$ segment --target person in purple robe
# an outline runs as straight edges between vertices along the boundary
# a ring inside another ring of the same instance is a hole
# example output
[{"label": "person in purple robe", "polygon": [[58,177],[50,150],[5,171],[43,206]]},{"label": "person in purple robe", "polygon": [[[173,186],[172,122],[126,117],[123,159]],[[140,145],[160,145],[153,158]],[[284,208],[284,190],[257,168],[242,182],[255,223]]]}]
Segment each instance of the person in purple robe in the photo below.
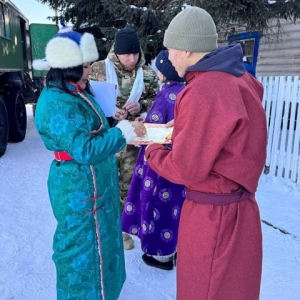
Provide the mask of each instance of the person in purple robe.
[{"label": "person in purple robe", "polygon": [[[185,187],[171,182],[160,176],[151,169],[144,157],[146,145],[142,145],[139,152],[124,209],[122,216],[122,230],[132,235],[137,235],[140,239],[143,253],[142,258],[145,263],[150,266],[166,270],[172,270],[175,262],[180,214],[183,202],[185,198]],[[162,50],[158,55],[156,60],[157,74],[158,78],[162,85],[144,121],[146,123],[165,124],[174,119],[174,107],[177,96],[184,87],[183,78],[180,78],[168,58],[168,50]]]}]

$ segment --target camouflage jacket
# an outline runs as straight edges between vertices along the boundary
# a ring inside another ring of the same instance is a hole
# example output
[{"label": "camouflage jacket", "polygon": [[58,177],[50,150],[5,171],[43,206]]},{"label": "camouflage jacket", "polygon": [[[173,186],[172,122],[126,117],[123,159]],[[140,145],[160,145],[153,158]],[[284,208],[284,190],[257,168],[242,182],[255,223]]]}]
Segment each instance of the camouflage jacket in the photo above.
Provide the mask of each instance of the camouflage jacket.
[{"label": "camouflage jacket", "polygon": [[[136,77],[136,73],[139,67],[142,67],[144,76],[144,89],[139,102],[141,105],[141,111],[140,113],[148,111],[151,106],[156,94],[159,89],[158,80],[155,71],[149,67],[145,65],[145,59],[143,53],[141,49],[141,57],[134,71],[127,71],[124,67],[120,62],[114,52],[114,48],[113,45],[107,57],[114,63],[117,76],[120,94],[117,98],[117,107],[122,108],[122,107],[128,99]],[[104,60],[92,63],[92,74],[89,79],[101,81],[106,81],[106,68],[105,61]],[[135,116],[130,116],[129,119],[131,120],[135,118]]]}]

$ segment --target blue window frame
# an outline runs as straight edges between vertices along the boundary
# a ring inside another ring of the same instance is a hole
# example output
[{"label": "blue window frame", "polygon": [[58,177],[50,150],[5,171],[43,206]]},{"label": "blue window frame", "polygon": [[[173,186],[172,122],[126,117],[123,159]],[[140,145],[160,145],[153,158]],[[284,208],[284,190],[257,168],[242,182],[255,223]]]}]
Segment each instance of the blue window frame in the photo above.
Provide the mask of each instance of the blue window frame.
[{"label": "blue window frame", "polygon": [[251,32],[244,32],[242,33],[229,36],[228,41],[230,45],[232,42],[241,41],[246,42],[250,40],[254,41],[253,49],[253,53],[251,53],[251,62],[255,72],[256,70],[257,61],[258,55],[259,44],[260,40],[261,34],[262,33],[255,31]]}]

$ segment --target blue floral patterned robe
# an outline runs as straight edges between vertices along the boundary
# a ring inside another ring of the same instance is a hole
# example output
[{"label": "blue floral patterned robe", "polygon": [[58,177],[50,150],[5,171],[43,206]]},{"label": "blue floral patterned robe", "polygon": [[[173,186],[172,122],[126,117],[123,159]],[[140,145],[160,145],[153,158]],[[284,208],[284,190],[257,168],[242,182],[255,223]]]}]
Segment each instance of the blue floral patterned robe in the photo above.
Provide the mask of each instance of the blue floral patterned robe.
[{"label": "blue floral patterned robe", "polygon": [[[185,196],[185,190],[184,186],[175,184],[160,176],[151,169],[144,158],[145,146],[141,146],[138,156],[122,217],[122,227],[123,231],[136,235],[140,238],[143,252],[152,255],[161,255],[163,256],[172,254],[176,251],[179,221],[181,209]],[[161,91],[157,95],[145,119],[145,123],[165,124],[174,118],[174,106],[177,95],[184,87],[184,85],[175,81],[171,81],[164,84]]]},{"label": "blue floral patterned robe", "polygon": [[96,300],[114,300],[118,299],[125,277],[124,257],[121,230],[118,176],[115,154],[125,147],[126,142],[119,128],[109,128],[105,116],[93,97],[84,92],[80,94],[75,85],[67,84],[73,94],[68,94],[58,87],[58,83],[52,82],[53,87],[44,89],[38,101],[35,118],[36,127],[47,149],[51,151],[65,151],[74,159],[69,161],[53,161],[50,167],[48,182],[49,195],[54,215],[57,221],[57,226],[53,242],[53,259],[55,263],[57,272],[57,299]]}]

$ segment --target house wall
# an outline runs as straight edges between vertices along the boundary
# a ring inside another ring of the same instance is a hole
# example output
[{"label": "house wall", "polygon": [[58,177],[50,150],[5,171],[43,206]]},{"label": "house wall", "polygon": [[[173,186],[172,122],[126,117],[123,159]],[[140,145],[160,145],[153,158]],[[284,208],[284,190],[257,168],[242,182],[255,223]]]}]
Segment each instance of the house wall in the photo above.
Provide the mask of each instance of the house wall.
[{"label": "house wall", "polygon": [[276,22],[272,20],[270,30],[262,36],[259,47],[257,67],[256,72],[257,76],[289,76],[287,75],[293,76],[300,75],[300,20],[298,20],[295,25],[292,21],[281,20],[281,25],[279,29],[276,26]]}]

